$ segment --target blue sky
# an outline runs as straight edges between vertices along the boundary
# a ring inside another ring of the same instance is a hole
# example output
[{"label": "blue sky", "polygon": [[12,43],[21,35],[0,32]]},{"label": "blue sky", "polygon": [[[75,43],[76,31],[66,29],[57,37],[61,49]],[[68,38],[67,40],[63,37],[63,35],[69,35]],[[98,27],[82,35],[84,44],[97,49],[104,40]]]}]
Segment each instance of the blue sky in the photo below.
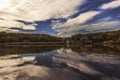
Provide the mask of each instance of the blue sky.
[{"label": "blue sky", "polygon": [[101,32],[109,31],[118,30],[120,29],[120,0],[20,0],[0,0],[0,14],[1,12],[0,19],[0,31],[13,32],[21,32],[36,33],[49,34],[59,36],[70,36],[76,34],[82,33]]}]

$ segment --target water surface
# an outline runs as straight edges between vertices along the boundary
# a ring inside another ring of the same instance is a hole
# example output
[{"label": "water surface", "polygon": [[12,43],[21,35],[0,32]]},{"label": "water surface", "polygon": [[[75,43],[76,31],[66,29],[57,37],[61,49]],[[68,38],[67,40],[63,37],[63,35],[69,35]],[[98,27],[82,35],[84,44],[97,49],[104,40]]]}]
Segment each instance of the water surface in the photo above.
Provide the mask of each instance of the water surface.
[{"label": "water surface", "polygon": [[57,47],[37,46],[8,46],[0,47],[0,79],[3,80],[8,80],[12,79],[13,80],[120,80],[120,46],[96,46],[90,45],[84,46],[80,46],[76,45],[78,46],[64,47]]}]

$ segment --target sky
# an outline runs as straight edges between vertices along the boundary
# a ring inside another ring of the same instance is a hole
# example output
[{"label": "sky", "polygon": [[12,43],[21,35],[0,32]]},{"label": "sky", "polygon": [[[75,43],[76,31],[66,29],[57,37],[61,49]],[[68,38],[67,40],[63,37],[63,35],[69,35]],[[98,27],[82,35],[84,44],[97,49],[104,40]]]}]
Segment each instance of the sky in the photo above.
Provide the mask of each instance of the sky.
[{"label": "sky", "polygon": [[48,34],[57,36],[66,37],[71,36],[75,34],[81,34],[101,32],[111,31],[118,30],[120,29],[120,0],[0,0],[0,32],[12,32],[33,33]]}]

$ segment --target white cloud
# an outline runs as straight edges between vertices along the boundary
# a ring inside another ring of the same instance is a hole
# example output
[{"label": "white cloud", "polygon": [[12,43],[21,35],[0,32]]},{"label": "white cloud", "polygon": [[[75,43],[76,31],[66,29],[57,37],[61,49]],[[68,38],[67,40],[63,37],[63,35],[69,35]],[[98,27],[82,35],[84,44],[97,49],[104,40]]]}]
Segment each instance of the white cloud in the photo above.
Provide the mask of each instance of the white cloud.
[{"label": "white cloud", "polygon": [[96,32],[97,31],[98,32],[103,31],[101,32],[109,30],[120,29],[119,25],[120,26],[119,22],[120,24],[120,21],[110,21],[108,22],[102,22],[89,25],[88,25],[82,28],[85,29],[89,32]]},{"label": "white cloud", "polygon": [[103,5],[102,6],[101,8],[104,9],[115,8],[120,6],[120,0],[115,0],[111,2]]},{"label": "white cloud", "polygon": [[68,19],[68,21],[64,23],[61,23],[59,20],[55,21],[51,21],[53,22],[53,26],[52,29],[53,29],[57,32],[58,32],[57,36],[58,35],[62,36],[60,35],[66,36],[73,35],[71,34],[76,34],[78,30],[82,29],[82,28],[86,26],[80,26],[83,24],[92,19],[94,19],[92,18],[101,12],[97,11],[88,11],[90,12],[86,12],[81,14],[77,17],[72,19]]},{"label": "white cloud", "polygon": [[23,25],[24,24],[16,21],[8,20],[0,20],[0,25],[1,27],[12,28],[21,28]]},{"label": "white cloud", "polygon": [[0,32],[19,32],[19,30],[10,29],[5,27],[1,27],[0,30]]},{"label": "white cloud", "polygon": [[99,12],[97,11],[92,11],[88,12],[81,14],[77,17],[73,19],[69,19],[63,26],[72,26],[82,24],[93,18],[95,15],[99,14]]},{"label": "white cloud", "polygon": [[6,31],[10,30],[13,31],[17,31],[18,33],[18,30],[13,30],[10,28],[16,28],[26,30],[35,30],[36,29],[35,25],[37,25],[35,23],[28,25],[26,25],[20,22],[12,20],[0,20],[0,31]]},{"label": "white cloud", "polygon": [[10,0],[0,0],[1,5],[0,3],[0,9],[5,9],[9,7],[10,5]]},{"label": "white cloud", "polygon": [[[23,30],[24,29],[35,29],[35,27],[29,27],[31,28],[25,27],[22,23],[14,21],[17,20],[21,20],[29,22],[39,21],[43,21],[47,19],[56,18],[66,18],[72,15],[77,12],[77,7],[83,4],[86,0],[0,0],[0,18],[1,18],[7,21],[5,22],[4,20],[1,26],[3,26],[7,28],[8,27],[14,27],[12,28],[16,27],[20,28],[22,25],[22,27],[24,26]],[[8,19],[11,22],[7,22]]]},{"label": "white cloud", "polygon": [[22,28],[24,30],[36,30],[36,27],[32,25],[27,25]]},{"label": "white cloud", "polygon": [[[12,18],[20,20],[31,21],[35,21],[44,20],[52,18],[68,18],[66,17],[70,16],[76,12],[76,8],[84,2],[84,0],[22,0],[21,3],[18,4],[18,0],[13,0],[15,1],[13,2],[15,3],[11,2],[11,5],[15,5],[13,6],[12,6],[8,9],[4,11],[8,14],[7,16],[3,14],[1,15],[0,16],[0,17],[5,19]],[[16,3],[14,2],[16,1]]]},{"label": "white cloud", "polygon": [[113,30],[111,31],[115,30],[119,30],[120,28],[120,23],[119,25],[120,21],[111,21],[109,22],[101,22],[87,25],[80,25],[74,26],[66,27],[59,29],[55,30],[58,32],[58,36],[61,36],[63,37],[66,36],[64,37],[69,36],[76,34],[83,33],[96,32],[100,32],[109,31]]},{"label": "white cloud", "polygon": [[77,17],[73,19],[68,20],[64,25],[65,26],[69,26],[77,24],[82,24],[93,18],[95,15],[99,14],[99,12],[97,11],[92,11],[88,12],[81,14]]},{"label": "white cloud", "polygon": [[96,15],[100,13],[99,11],[89,11],[91,12],[86,12],[81,14],[77,17],[72,19],[70,19],[66,22],[63,24],[58,21],[52,23],[55,23],[53,25],[53,29],[65,27],[69,27],[73,26],[73,27],[77,25],[80,25],[86,22],[91,19]]}]

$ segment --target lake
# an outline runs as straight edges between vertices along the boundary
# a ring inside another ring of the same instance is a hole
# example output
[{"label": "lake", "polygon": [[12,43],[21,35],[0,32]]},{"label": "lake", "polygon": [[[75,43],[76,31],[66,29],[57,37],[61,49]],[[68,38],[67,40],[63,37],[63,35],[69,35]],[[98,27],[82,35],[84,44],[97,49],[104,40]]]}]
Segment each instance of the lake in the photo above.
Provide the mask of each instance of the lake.
[{"label": "lake", "polygon": [[74,46],[67,46],[69,47],[61,46],[1,46],[0,49],[0,80],[120,80],[120,47],[119,45],[115,46],[104,46],[86,45],[82,46],[76,45],[72,45]]}]

